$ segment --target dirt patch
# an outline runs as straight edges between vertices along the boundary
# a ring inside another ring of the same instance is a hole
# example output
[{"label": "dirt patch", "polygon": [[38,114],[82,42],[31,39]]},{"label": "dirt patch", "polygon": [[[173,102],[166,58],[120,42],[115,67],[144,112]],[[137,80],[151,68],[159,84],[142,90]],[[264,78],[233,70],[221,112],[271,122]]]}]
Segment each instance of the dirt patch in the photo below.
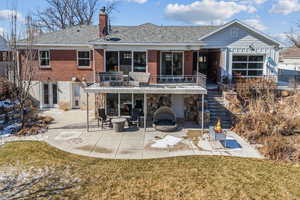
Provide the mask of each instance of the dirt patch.
[{"label": "dirt patch", "polygon": [[173,146],[169,146],[169,148],[168,148],[170,152],[184,150],[189,150],[190,149],[188,145],[182,142],[179,142],[179,143]]},{"label": "dirt patch", "polygon": [[98,153],[112,153],[112,150],[101,147],[97,147],[97,146],[95,147],[91,145],[87,145],[77,148],[78,149],[85,151],[90,151],[90,152],[92,151]]}]

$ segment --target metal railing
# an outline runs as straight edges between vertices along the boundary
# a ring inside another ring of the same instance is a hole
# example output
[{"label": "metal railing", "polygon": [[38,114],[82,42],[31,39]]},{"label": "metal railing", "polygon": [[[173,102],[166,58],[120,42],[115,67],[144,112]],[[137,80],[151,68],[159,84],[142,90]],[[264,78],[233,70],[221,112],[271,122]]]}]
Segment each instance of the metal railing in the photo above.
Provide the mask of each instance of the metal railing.
[{"label": "metal railing", "polygon": [[150,83],[165,84],[195,84],[202,87],[206,88],[206,76],[203,74],[199,73],[196,75],[157,75],[151,75],[150,82]]},{"label": "metal railing", "polygon": [[[203,74],[199,73],[196,75],[179,75],[175,76],[171,75],[150,75],[149,85],[150,84],[193,84],[206,88],[206,76]],[[122,85],[126,86],[129,84],[125,84],[131,80],[128,80],[128,76],[124,76],[122,72],[100,72],[96,74],[96,81],[99,83],[109,82],[112,83],[107,85],[118,85],[118,86]]]}]

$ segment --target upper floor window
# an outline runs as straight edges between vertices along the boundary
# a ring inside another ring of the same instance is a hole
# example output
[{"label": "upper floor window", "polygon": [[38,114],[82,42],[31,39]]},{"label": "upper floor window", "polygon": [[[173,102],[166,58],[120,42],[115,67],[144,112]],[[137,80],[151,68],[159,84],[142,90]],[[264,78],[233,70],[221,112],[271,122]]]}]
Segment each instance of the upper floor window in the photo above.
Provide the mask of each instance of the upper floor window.
[{"label": "upper floor window", "polygon": [[146,56],[146,52],[134,52],[134,60],[133,71],[136,72],[146,72],[146,67],[147,63],[146,63],[147,61]]},{"label": "upper floor window", "polygon": [[130,71],[131,72],[146,72],[147,60],[146,56],[146,52],[142,51],[141,52],[137,51],[106,51],[106,71],[108,72],[117,71],[121,71],[126,75],[128,75]]},{"label": "upper floor window", "polygon": [[45,67],[50,66],[50,51],[39,51],[39,54],[40,66]]},{"label": "upper floor window", "polygon": [[78,66],[81,67],[86,67],[90,66],[90,51],[78,51]]},{"label": "upper floor window", "polygon": [[259,76],[263,75],[264,56],[262,55],[234,55],[232,58],[232,71],[233,75],[250,76]]}]

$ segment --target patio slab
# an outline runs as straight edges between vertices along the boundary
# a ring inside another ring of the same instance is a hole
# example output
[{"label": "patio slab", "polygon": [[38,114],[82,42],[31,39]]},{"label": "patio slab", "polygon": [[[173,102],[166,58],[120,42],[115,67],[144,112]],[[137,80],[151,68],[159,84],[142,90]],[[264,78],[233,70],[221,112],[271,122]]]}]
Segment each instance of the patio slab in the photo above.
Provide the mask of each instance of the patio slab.
[{"label": "patio slab", "polygon": [[[252,146],[236,134],[228,130],[228,138],[239,144],[241,148],[224,148],[220,142],[217,146],[214,142],[209,141],[207,135],[194,141],[195,138],[187,137],[187,130],[201,130],[194,127],[191,129],[187,128],[171,133],[165,133],[156,131],[152,128],[148,128],[146,133],[143,129],[127,129],[123,132],[117,133],[112,129],[107,128],[103,129],[97,127],[95,121],[91,122],[91,128],[88,133],[84,124],[86,117],[86,112],[81,110],[72,110],[67,112],[63,112],[55,109],[48,111],[44,111],[45,115],[49,115],[55,117],[55,123],[51,124],[47,133],[39,136],[17,137],[16,136],[5,138],[2,140],[41,140],[61,150],[76,154],[93,157],[112,159],[141,159],[160,158],[180,156],[201,155],[216,155],[233,156],[257,158],[263,158],[263,156]],[[168,146],[165,148],[154,148],[150,145],[167,136],[181,138],[180,142],[173,146]]]}]

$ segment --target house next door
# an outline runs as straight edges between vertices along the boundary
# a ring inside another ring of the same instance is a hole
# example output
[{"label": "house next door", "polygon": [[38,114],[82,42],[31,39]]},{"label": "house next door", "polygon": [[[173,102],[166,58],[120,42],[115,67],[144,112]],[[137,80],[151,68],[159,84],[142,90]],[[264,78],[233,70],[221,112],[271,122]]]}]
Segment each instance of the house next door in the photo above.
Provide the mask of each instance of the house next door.
[{"label": "house next door", "polygon": [[162,52],[161,69],[161,75],[169,75],[174,76],[179,75],[183,75],[183,52]]}]

